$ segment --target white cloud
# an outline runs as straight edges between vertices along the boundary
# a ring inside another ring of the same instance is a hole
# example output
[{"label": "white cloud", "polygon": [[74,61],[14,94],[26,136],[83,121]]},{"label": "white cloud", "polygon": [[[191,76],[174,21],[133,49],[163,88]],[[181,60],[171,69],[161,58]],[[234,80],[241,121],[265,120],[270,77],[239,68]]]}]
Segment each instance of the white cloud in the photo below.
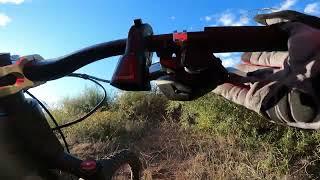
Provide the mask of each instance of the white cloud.
[{"label": "white cloud", "polygon": [[224,13],[218,18],[218,22],[225,26],[231,26],[229,25],[233,24],[234,20],[235,20],[235,16],[233,14],[229,13]]},{"label": "white cloud", "polygon": [[307,4],[304,10],[305,13],[312,14],[319,14],[320,12],[320,3],[316,3],[318,2],[314,3]]},{"label": "white cloud", "polygon": [[5,26],[9,23],[11,22],[11,18],[8,16],[2,13],[0,13],[0,27],[4,27]]},{"label": "white cloud", "polygon": [[[0,27],[4,27],[6,26],[12,21],[10,17],[3,13],[0,13]],[[13,4],[18,5],[23,3],[24,2],[26,1],[24,0],[0,0],[0,4]]]},{"label": "white cloud", "polygon": [[234,58],[224,58],[226,59],[222,59],[222,65],[225,67],[234,67],[237,63],[238,65],[238,61],[240,61]]},{"label": "white cloud", "polygon": [[227,58],[233,55],[231,54],[233,53],[214,53],[215,56],[221,58]]},{"label": "white cloud", "polygon": [[225,12],[220,15],[217,20],[218,24],[220,24],[224,26],[241,26],[248,25],[250,22],[250,20],[247,14],[243,12],[241,13],[240,13],[240,17],[236,17],[239,16],[239,15],[229,12]]},{"label": "white cloud", "polygon": [[8,3],[13,4],[19,5],[17,4],[21,4],[26,0],[0,0],[0,4],[10,4]]},{"label": "white cloud", "polygon": [[241,26],[249,24],[249,17],[248,17],[245,15],[244,15],[240,17],[238,21],[233,23],[232,25],[235,26]]},{"label": "white cloud", "polygon": [[212,17],[210,16],[205,16],[204,20],[205,18],[205,22],[206,20],[207,22],[212,20]]},{"label": "white cloud", "polygon": [[210,22],[209,26],[244,26],[249,24],[250,23],[250,19],[248,16],[248,15],[247,11],[241,10],[237,10],[239,11],[232,12],[229,10],[225,11],[225,12],[208,16],[205,16],[199,19],[202,21]]},{"label": "white cloud", "polygon": [[227,52],[229,53],[214,53],[214,57],[215,56],[221,59],[222,61],[223,66],[228,67],[233,67],[240,62],[240,53],[231,53]]},{"label": "white cloud", "polygon": [[171,16],[170,18],[171,20],[175,20],[176,18],[176,16]]},{"label": "white cloud", "polygon": [[291,8],[293,6],[299,1],[297,0],[286,0],[284,1],[280,4],[278,8],[276,8],[278,12],[279,11],[286,10]]}]

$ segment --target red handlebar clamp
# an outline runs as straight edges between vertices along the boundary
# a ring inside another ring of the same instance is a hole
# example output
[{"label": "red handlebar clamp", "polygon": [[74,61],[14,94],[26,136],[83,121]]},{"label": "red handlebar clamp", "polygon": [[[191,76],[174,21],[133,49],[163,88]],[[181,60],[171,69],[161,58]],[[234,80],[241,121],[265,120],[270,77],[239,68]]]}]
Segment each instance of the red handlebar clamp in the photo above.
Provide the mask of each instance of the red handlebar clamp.
[{"label": "red handlebar clamp", "polygon": [[[178,53],[168,54],[160,56],[160,63],[164,68],[172,70],[176,70],[180,68],[181,68],[181,52]],[[187,42],[188,38],[188,35],[186,31],[181,32],[177,32],[175,31],[172,35],[172,39],[175,44],[181,49],[184,47]]]},{"label": "red handlebar clamp", "polygon": [[182,31],[184,32],[174,32],[173,35],[173,41],[177,43],[178,45],[182,45],[184,42],[188,40],[188,36],[186,31]]}]

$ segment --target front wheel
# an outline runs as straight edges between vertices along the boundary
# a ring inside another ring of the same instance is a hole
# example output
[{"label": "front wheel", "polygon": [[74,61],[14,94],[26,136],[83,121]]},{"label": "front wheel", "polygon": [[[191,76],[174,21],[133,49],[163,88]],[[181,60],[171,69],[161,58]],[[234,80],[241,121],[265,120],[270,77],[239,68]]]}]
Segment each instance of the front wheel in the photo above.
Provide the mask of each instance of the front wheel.
[{"label": "front wheel", "polygon": [[138,155],[131,151],[127,150],[123,150],[110,156],[104,159],[102,159],[98,161],[101,166],[102,166],[100,179],[107,180],[125,180],[129,179],[134,180],[140,180],[142,175],[142,170],[143,170],[141,161],[140,160]]}]

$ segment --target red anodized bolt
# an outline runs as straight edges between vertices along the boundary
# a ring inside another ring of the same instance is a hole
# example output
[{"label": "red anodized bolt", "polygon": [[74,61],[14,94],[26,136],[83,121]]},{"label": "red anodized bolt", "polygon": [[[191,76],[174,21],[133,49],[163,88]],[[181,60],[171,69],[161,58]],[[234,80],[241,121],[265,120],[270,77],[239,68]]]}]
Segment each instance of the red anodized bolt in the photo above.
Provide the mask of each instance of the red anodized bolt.
[{"label": "red anodized bolt", "polygon": [[96,169],[97,165],[96,161],[94,160],[87,160],[83,161],[80,165],[81,170],[88,171],[92,171]]}]

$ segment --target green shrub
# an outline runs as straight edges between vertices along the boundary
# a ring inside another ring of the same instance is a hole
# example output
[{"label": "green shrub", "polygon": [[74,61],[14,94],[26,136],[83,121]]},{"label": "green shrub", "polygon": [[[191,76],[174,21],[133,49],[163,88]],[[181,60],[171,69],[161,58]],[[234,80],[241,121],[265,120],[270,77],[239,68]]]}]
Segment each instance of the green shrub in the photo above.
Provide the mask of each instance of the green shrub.
[{"label": "green shrub", "polygon": [[[76,139],[80,141],[93,141],[108,140],[112,139],[118,141],[126,142],[139,137],[143,134],[145,130],[153,126],[156,126],[163,118],[165,114],[165,110],[168,100],[163,96],[155,92],[125,92],[119,96],[113,101],[107,101],[104,106],[109,108],[101,109],[82,122],[67,128],[64,131],[70,139]],[[67,98],[62,101],[62,105],[60,107],[53,110],[54,115],[60,124],[64,124],[71,119],[78,117],[75,115],[85,114],[94,106],[96,101],[100,100],[99,95],[96,90],[92,88],[88,88],[82,95],[71,98]]]},{"label": "green shrub", "polygon": [[90,140],[88,141],[97,140],[105,140],[111,138],[122,130],[120,124],[121,123],[118,118],[116,113],[105,111],[103,112],[95,113],[86,120],[71,127],[66,129],[66,134],[73,139],[75,138],[81,140]]},{"label": "green shrub", "polygon": [[145,121],[156,122],[162,119],[163,119],[168,101],[164,96],[155,92],[125,92],[118,98],[116,102],[119,113],[121,113],[121,118],[133,120],[140,120]]},{"label": "green shrub", "polygon": [[199,131],[210,133],[215,136],[230,137],[236,140],[236,142],[244,148],[251,151],[252,153],[259,152],[259,148],[269,148],[270,154],[267,155],[268,158],[264,159],[262,163],[266,170],[278,172],[283,175],[287,173],[292,165],[304,158],[314,157],[314,154],[319,154],[320,134],[316,131],[309,131],[296,129],[273,124],[266,119],[256,114],[256,113],[234,104],[214,94],[210,94],[191,102],[171,102],[167,111],[172,117],[172,112],[178,111],[180,115],[180,121],[184,128],[192,128]]},{"label": "green shrub", "polygon": [[[72,97],[65,97],[65,98],[61,100],[60,104],[52,110],[52,113],[59,124],[64,124],[80,117],[89,112],[102,100],[103,96],[102,92],[95,86],[91,87],[86,87],[82,93],[76,96]],[[110,95],[107,94],[105,101],[103,101],[101,106],[98,111],[104,111],[110,109],[113,103]],[[52,124],[51,121],[50,124]]]},{"label": "green shrub", "polygon": [[[103,98],[103,94],[100,89],[97,88],[99,87],[88,87],[84,89],[84,90],[80,95],[73,97],[67,97],[63,99],[61,103],[62,105],[63,110],[68,114],[74,115],[87,113],[93,109],[102,99]],[[102,104],[102,108],[106,109],[110,106],[111,102],[110,101],[110,97],[107,96],[105,101]]]},{"label": "green shrub", "polygon": [[[300,161],[307,159],[314,162],[318,162],[320,158],[320,134],[316,131],[308,131],[272,124],[268,120],[245,108],[234,104],[215,94],[209,94],[194,101],[188,102],[177,102],[169,101],[156,90],[151,92],[125,92],[120,95],[113,101],[109,100],[105,102],[104,108],[83,122],[76,125],[65,130],[68,137],[86,141],[112,140],[114,143],[123,144],[127,144],[141,137],[152,128],[156,127],[165,119],[172,120],[165,123],[178,123],[182,129],[206,134],[218,139],[232,139],[236,146],[242,148],[246,152],[251,153],[252,157],[259,158],[259,171],[276,174],[280,176],[286,175]],[[89,88],[82,95],[72,98],[68,98],[63,101],[61,107],[54,110],[54,114],[58,118],[60,123],[72,115],[76,115],[83,114],[89,111],[101,97],[96,89]],[[261,157],[252,156],[259,153],[262,147],[264,153]],[[318,171],[316,165],[312,165],[312,172]]]}]

